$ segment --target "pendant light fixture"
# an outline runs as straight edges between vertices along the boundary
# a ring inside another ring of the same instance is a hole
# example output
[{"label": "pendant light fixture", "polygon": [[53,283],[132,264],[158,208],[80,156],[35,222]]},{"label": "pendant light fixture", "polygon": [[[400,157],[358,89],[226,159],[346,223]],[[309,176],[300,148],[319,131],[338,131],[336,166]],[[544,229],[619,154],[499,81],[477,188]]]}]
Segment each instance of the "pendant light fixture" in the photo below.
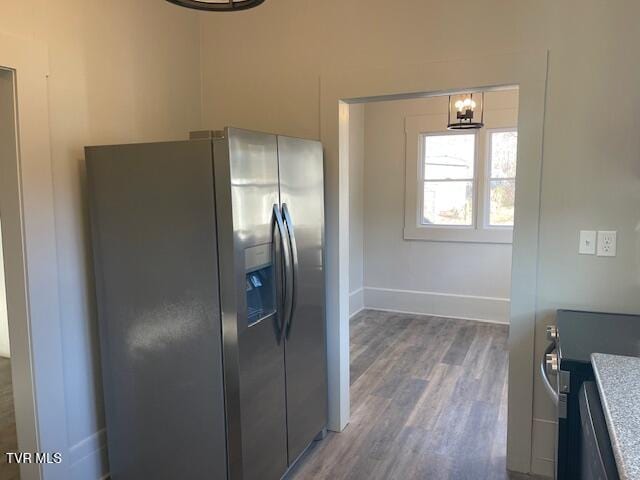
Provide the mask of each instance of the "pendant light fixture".
[{"label": "pendant light fixture", "polygon": [[448,130],[456,130],[479,129],[484,126],[484,92],[470,93],[449,96]]},{"label": "pendant light fixture", "polygon": [[263,3],[265,0],[166,0],[177,5],[193,9],[209,11],[238,11],[253,8]]}]

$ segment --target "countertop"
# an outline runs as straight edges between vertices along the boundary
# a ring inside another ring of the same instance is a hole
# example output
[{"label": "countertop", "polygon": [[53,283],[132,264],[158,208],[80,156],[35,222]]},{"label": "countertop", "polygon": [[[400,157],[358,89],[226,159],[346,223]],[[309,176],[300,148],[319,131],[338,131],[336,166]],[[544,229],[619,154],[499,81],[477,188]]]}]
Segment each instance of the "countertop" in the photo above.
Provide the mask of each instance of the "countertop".
[{"label": "countertop", "polygon": [[640,358],[594,353],[591,357],[593,367],[612,445],[619,473],[621,480],[640,480]]}]

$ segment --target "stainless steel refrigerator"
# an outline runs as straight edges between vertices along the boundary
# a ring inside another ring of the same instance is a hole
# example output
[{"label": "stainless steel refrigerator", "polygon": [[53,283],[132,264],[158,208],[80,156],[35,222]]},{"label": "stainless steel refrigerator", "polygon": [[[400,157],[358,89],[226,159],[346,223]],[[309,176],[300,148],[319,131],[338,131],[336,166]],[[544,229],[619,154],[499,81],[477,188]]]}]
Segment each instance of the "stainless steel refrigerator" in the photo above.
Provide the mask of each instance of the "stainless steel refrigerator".
[{"label": "stainless steel refrigerator", "polygon": [[327,425],[327,396],[323,265],[324,237],[323,153],[319,142],[228,128],[220,136],[180,142],[88,147],[86,153],[100,343],[110,469],[113,480],[146,479],[279,479]]}]

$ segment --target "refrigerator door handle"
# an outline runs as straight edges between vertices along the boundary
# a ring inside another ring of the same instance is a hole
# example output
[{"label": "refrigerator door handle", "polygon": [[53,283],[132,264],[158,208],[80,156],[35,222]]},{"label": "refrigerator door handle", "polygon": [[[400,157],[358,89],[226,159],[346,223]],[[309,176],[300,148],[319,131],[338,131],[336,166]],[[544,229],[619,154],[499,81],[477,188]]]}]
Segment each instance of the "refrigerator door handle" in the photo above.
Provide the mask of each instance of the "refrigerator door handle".
[{"label": "refrigerator door handle", "polygon": [[297,305],[299,269],[298,254],[294,225],[286,203],[282,203],[282,209],[285,223],[289,237],[289,241],[290,245],[292,262],[292,276],[291,289],[290,310],[286,327],[286,336],[288,337],[293,322],[293,318]]},{"label": "refrigerator door handle", "polygon": [[[273,256],[273,262],[276,269],[275,273],[277,282],[281,278],[280,292],[284,292],[284,295],[277,294],[277,308],[279,324],[278,336],[281,340],[284,335],[289,312],[290,298],[289,291],[292,287],[291,270],[291,255],[289,242],[286,239],[285,233],[286,229],[278,204],[273,204],[273,214],[274,224],[272,230],[272,247],[274,251]],[[276,228],[278,229],[280,246],[284,260],[284,275],[280,274],[281,262],[275,255],[276,247],[275,238]]]},{"label": "refrigerator door handle", "polygon": [[550,343],[545,350],[540,363],[540,374],[546,391],[556,407],[558,406],[559,402],[559,394],[556,390],[552,385],[548,376],[547,365],[547,360],[550,356],[554,355],[553,353],[556,348],[555,343]]}]

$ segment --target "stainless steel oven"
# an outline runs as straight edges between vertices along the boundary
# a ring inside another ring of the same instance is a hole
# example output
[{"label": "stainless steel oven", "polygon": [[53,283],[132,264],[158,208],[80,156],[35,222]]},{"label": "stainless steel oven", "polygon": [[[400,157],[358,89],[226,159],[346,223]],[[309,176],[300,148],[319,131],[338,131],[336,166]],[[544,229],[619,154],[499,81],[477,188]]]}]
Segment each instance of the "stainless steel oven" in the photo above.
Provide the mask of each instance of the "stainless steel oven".
[{"label": "stainless steel oven", "polygon": [[556,429],[555,476],[556,480],[582,480],[582,432],[579,394],[584,383],[595,380],[590,360],[591,353],[605,353],[635,356],[640,355],[640,316],[633,315],[565,310],[557,310],[556,326],[548,326],[547,331],[548,344],[540,361],[539,371],[546,391],[556,407],[557,431]]},{"label": "stainless steel oven", "polygon": [[581,458],[581,480],[619,480],[615,459],[597,386],[595,382],[584,382],[579,394],[579,400],[581,423],[580,448]]}]

